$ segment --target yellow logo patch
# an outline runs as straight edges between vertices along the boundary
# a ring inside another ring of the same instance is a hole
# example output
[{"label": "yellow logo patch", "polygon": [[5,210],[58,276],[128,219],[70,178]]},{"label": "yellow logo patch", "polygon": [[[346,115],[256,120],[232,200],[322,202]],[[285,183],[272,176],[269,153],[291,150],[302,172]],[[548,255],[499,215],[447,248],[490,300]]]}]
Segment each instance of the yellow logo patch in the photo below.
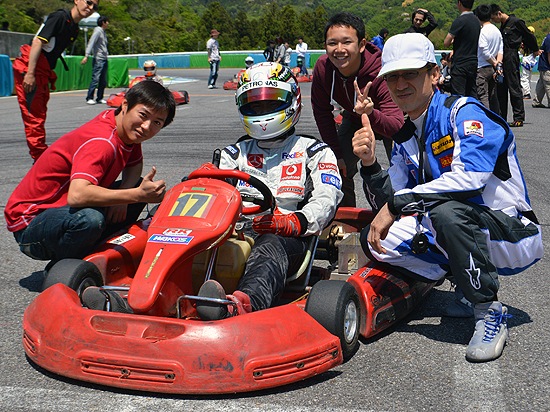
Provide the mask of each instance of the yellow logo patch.
[{"label": "yellow logo patch", "polygon": [[434,155],[437,155],[445,151],[454,147],[454,143],[450,135],[446,135],[437,141],[431,144],[432,150]]}]

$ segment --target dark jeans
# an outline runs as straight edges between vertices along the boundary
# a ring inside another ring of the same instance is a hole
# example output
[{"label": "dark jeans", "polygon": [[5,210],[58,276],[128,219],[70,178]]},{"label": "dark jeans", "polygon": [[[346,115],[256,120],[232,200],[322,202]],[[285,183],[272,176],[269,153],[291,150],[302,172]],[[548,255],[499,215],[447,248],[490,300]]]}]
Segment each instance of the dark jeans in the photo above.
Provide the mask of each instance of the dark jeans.
[{"label": "dark jeans", "polygon": [[521,86],[519,67],[520,64],[517,50],[504,49],[503,61],[504,83],[497,83],[497,93],[500,106],[500,116],[507,121],[508,103],[508,91],[510,95],[510,102],[513,112],[513,121],[525,121],[525,114],[523,98],[523,90]]},{"label": "dark jeans", "polygon": [[477,98],[476,82],[477,72],[477,63],[471,66],[461,67],[451,67],[451,94],[456,95],[467,96]]},{"label": "dark jeans", "polygon": [[244,273],[239,281],[237,289],[247,294],[250,298],[252,307],[254,311],[266,309],[277,303],[284,289],[287,276],[296,273],[302,263],[308,247],[308,238],[283,237],[270,233],[261,235],[257,238],[247,261]]},{"label": "dark jeans", "polygon": [[220,62],[219,60],[212,60],[210,64],[210,73],[208,81],[208,86],[212,85],[213,86],[214,86],[218,77],[219,66]]},{"label": "dark jeans", "polygon": [[66,258],[82,258],[89,254],[99,242],[126,226],[136,221],[144,207],[145,203],[129,204],[125,221],[111,225],[106,224],[103,208],[85,208],[79,209],[68,206],[48,209],[34,218],[26,228],[13,234],[19,245],[22,252],[33,259],[42,260],[60,260]]},{"label": "dark jeans", "polygon": [[86,100],[94,100],[94,92],[97,86],[97,102],[104,98],[104,90],[107,85],[107,80],[108,60],[102,60],[93,58],[93,70],[91,83],[90,83],[87,95]]},{"label": "dark jeans", "polygon": [[477,69],[477,77],[476,81],[477,85],[478,100],[487,108],[494,112],[494,113],[499,114],[500,110],[499,104],[496,92],[496,83],[492,75],[495,73],[493,66],[486,66]]}]

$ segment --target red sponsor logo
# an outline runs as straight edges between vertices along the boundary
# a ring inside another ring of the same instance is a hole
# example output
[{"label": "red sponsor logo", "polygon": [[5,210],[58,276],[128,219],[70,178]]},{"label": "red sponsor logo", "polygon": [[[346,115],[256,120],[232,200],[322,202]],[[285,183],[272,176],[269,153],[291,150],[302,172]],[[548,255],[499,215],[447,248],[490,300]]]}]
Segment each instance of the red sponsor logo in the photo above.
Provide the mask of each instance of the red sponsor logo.
[{"label": "red sponsor logo", "polygon": [[442,157],[439,159],[441,164],[443,168],[447,167],[451,165],[453,159],[453,155],[451,154],[448,155],[443,157]]},{"label": "red sponsor logo", "polygon": [[338,169],[336,165],[331,163],[319,163],[319,169],[322,170],[329,170],[338,171]]},{"label": "red sponsor logo", "polygon": [[267,123],[265,124],[259,124],[263,131],[266,131],[268,125]]},{"label": "red sponsor logo", "polygon": [[298,164],[294,164],[285,166],[282,167],[282,171],[281,180],[299,180],[301,179],[302,171],[302,165],[303,164],[299,163]]},{"label": "red sponsor logo", "polygon": [[257,169],[259,169],[263,168],[263,162],[264,164],[263,158],[263,154],[248,154],[247,157],[247,161],[248,165],[253,167]]},{"label": "red sponsor logo", "polygon": [[279,195],[283,193],[291,193],[299,195],[303,195],[304,193],[304,188],[300,187],[288,186],[283,186],[279,188],[277,192],[277,195]]}]

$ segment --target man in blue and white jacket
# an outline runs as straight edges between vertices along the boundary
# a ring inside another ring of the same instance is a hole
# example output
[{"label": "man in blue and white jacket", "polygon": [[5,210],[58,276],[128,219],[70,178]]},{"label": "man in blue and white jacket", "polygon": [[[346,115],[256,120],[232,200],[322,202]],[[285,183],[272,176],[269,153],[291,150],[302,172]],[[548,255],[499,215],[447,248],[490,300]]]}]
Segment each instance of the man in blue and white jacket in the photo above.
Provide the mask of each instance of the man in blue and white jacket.
[{"label": "man in blue and white jacket", "polygon": [[508,334],[506,322],[507,310],[497,299],[499,284],[498,275],[517,274],[542,258],[542,240],[539,226],[531,207],[516,153],[515,139],[505,121],[485,108],[475,99],[441,94],[436,87],[439,77],[433,44],[422,34],[403,34],[390,38],[383,49],[381,74],[385,79],[392,99],[409,117],[400,132],[393,137],[395,145],[389,171],[382,170],[375,157],[375,139],[367,117],[363,116],[363,128],[357,131],[353,139],[354,152],[362,161],[361,173],[367,198],[377,214],[371,225],[361,232],[363,249],[370,258],[393,265],[413,277],[437,281],[450,271],[466,298],[474,304],[476,328],[466,353],[467,359],[475,362],[492,360],[501,355]]}]

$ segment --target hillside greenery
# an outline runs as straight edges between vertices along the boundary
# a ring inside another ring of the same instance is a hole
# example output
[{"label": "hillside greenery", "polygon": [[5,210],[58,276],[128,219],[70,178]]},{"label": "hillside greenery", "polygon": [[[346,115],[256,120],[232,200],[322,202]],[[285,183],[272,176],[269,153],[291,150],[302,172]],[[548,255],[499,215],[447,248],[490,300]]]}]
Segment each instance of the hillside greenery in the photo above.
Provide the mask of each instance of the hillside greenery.
[{"label": "hillside greenery", "polygon": [[[221,31],[219,42],[222,50],[264,50],[267,40],[280,35],[294,47],[299,35],[303,36],[311,49],[323,49],[323,27],[328,17],[340,11],[351,11],[364,19],[369,39],[375,36],[382,27],[388,28],[391,35],[400,33],[410,26],[410,14],[417,8],[425,8],[431,11],[440,25],[430,36],[437,49],[443,49],[443,42],[452,22],[459,14],[455,1],[424,0],[216,0],[100,0],[98,13],[109,17],[111,23],[108,30],[109,50],[112,55],[128,53],[128,43],[123,40],[129,36],[134,40],[133,53],[152,53],[194,51],[204,51],[211,27]],[[44,17],[52,11],[61,8],[70,9],[74,2],[70,0],[0,0],[0,20],[9,22],[11,31],[31,33],[36,32]],[[535,28],[539,44],[550,29],[550,0],[503,0],[498,3],[507,14],[513,13]],[[79,36],[73,54],[82,54],[84,50],[84,36]],[[482,2],[477,0],[473,7]]]}]

